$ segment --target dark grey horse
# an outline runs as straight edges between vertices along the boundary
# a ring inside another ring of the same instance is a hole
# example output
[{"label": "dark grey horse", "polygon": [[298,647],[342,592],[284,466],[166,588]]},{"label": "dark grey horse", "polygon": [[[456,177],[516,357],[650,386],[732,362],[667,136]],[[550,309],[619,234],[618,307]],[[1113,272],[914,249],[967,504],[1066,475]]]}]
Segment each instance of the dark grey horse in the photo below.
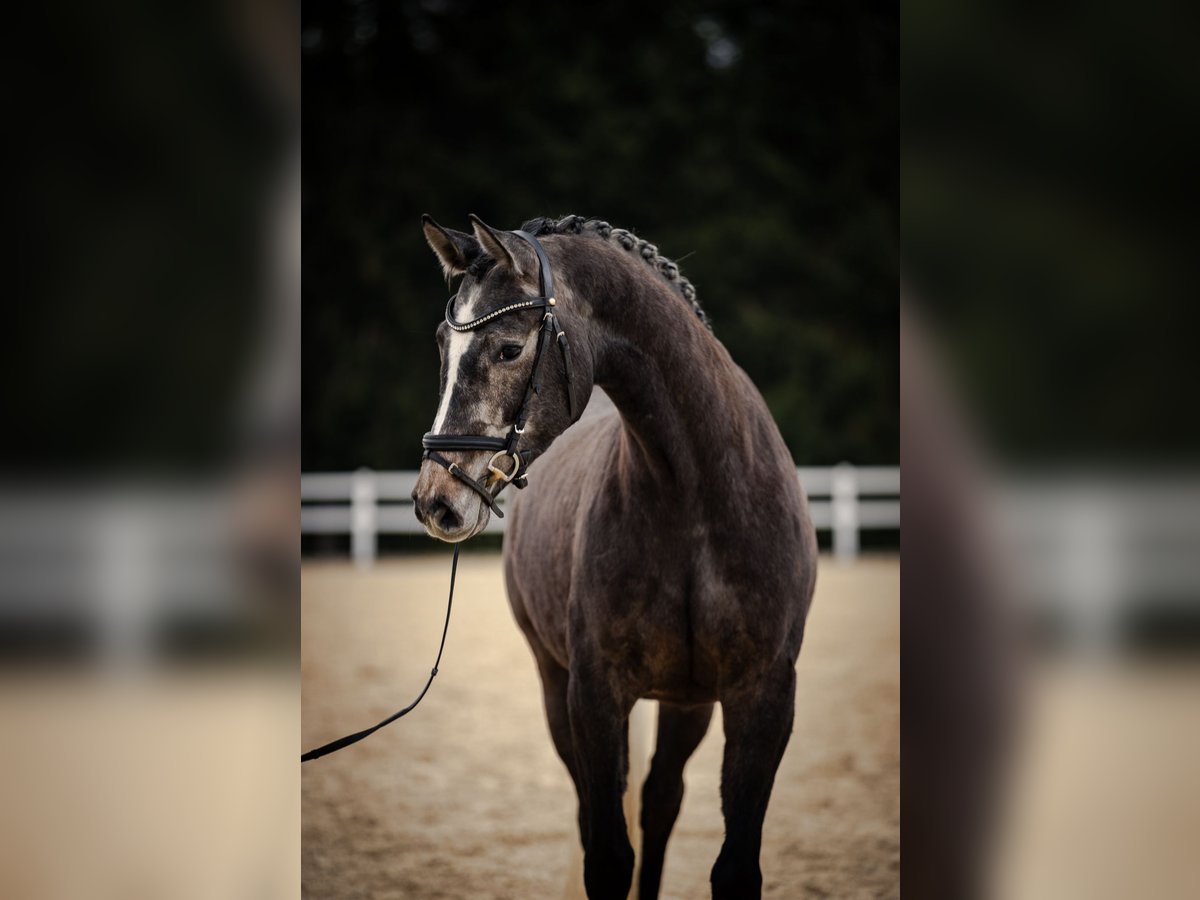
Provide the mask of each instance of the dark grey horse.
[{"label": "dark grey horse", "polygon": [[[761,896],[760,844],[773,779],[792,730],[797,659],[815,582],[817,544],[793,462],[759,392],[711,332],[691,286],[653,246],[603,222],[571,217],[531,221],[522,229],[538,237],[554,269],[557,317],[571,344],[573,380],[558,353],[547,355],[520,446],[541,452],[523,492],[513,492],[504,561],[509,601],[539,667],[550,734],[577,788],[586,888],[590,898],[625,898],[631,885],[635,862],[622,809],[628,763],[628,715],[638,697],[659,700],[656,750],[642,793],[640,898],[657,898],[667,842],[683,800],[683,767],[707,731],[715,701],[722,703],[725,737],[721,790],[726,839],[710,875],[714,898],[751,898]],[[440,326],[441,394],[433,433],[503,436],[514,419],[532,372],[542,311],[522,309],[463,333]],[[425,234],[448,276],[464,275],[454,307],[457,320],[468,321],[538,293],[538,262],[529,242],[473,219],[473,236],[425,223]],[[491,512],[479,494],[441,466],[425,461],[414,494],[419,517],[431,535],[454,543],[480,533]],[[471,478],[486,478],[489,452],[447,452]],[[566,391],[585,415],[572,425]]]}]

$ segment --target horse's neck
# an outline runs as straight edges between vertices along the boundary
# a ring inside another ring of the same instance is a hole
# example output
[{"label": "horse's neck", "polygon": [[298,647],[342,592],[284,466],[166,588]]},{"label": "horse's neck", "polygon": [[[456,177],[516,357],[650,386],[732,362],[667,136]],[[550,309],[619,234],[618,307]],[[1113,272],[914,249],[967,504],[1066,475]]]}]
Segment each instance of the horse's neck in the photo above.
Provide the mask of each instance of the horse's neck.
[{"label": "horse's neck", "polygon": [[683,299],[669,294],[670,287],[647,286],[638,281],[606,297],[597,350],[596,381],[612,399],[624,422],[623,451],[625,466],[649,475],[658,484],[695,484],[695,479],[728,478],[728,472],[719,471],[751,448],[749,435],[756,430],[757,411],[743,376],[724,349],[695,318]]}]

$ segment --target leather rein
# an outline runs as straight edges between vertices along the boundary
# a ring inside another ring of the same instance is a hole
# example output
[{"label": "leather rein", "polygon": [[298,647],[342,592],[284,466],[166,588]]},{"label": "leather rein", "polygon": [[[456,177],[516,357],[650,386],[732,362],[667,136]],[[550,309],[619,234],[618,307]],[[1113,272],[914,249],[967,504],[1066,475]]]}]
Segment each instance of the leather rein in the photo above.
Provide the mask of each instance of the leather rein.
[{"label": "leather rein", "polygon": [[[504,314],[531,309],[545,309],[534,364],[518,413],[506,437],[425,433],[422,439],[423,459],[428,459],[446,468],[449,473],[475,491],[497,517],[504,518],[496,503],[496,497],[509,483],[523,489],[527,484],[527,471],[530,463],[541,451],[535,449],[519,450],[519,444],[527,423],[529,406],[533,396],[540,394],[540,374],[549,344],[558,343],[563,359],[568,403],[571,419],[576,418],[569,345],[554,311],[556,304],[552,269],[545,251],[534,236],[523,231],[511,232],[528,243],[536,253],[539,263],[539,296],[502,307],[468,322],[457,322],[454,318],[454,306],[457,295],[451,297],[446,307],[445,320],[450,329],[460,332],[470,331]],[[449,592],[445,620],[435,663],[424,686],[412,703],[373,726],[338,739],[302,754],[301,763],[330,754],[360,741],[412,711],[426,695],[438,670],[447,637],[452,605],[460,545],[456,543],[453,552]],[[484,475],[478,480],[471,478],[457,463],[449,461],[440,451],[489,451],[494,451]],[[512,468],[507,470],[496,464],[503,459],[511,460]]]}]

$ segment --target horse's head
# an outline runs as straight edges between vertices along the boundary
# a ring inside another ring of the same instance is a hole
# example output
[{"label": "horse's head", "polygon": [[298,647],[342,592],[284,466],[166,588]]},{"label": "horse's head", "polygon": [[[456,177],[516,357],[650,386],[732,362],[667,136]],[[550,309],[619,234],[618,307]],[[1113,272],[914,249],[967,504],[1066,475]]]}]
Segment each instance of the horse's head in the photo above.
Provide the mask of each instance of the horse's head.
[{"label": "horse's head", "polygon": [[[462,275],[458,291],[436,333],[441,357],[440,398],[431,434],[507,439],[518,427],[517,458],[496,449],[439,449],[423,461],[413,494],[417,516],[431,536],[450,542],[463,541],[483,531],[491,509],[484,495],[492,496],[529,461],[544,450],[573,421],[573,406],[580,410],[592,384],[590,356],[573,326],[581,320],[565,303],[509,310],[463,330],[459,323],[474,323],[495,311],[542,298],[538,257],[532,246],[514,233],[493,230],[472,215],[473,235],[446,229],[425,216],[424,233],[449,279]],[[557,322],[572,338],[558,337]],[[568,382],[568,353],[572,378]]]}]

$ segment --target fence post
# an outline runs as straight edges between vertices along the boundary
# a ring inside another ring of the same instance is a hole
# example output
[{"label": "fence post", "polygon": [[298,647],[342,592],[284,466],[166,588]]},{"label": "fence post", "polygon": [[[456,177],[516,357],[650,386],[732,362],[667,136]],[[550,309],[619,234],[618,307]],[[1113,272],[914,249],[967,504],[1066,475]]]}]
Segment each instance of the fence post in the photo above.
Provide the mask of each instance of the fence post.
[{"label": "fence post", "polygon": [[1063,576],[1069,622],[1073,629],[1072,639],[1085,658],[1104,661],[1118,645],[1120,634],[1121,577],[1126,563],[1121,557],[1120,517],[1111,500],[1096,487],[1085,488],[1073,492],[1064,499],[1065,514],[1062,525],[1065,543]]},{"label": "fence post", "polygon": [[851,562],[857,557],[859,548],[858,488],[856,470],[853,465],[843,462],[833,468],[831,489],[833,536],[833,547],[835,558],[841,563]]},{"label": "fence post", "polygon": [[351,504],[351,546],[353,559],[359,569],[369,569],[375,562],[377,541],[377,490],[374,472],[366,468],[360,468],[352,475]]},{"label": "fence post", "polygon": [[153,532],[148,520],[150,515],[141,503],[112,496],[105,501],[94,531],[96,547],[94,583],[97,589],[105,661],[116,671],[135,673],[144,668],[152,654],[153,605],[156,599],[152,573],[157,557],[150,546]]}]

